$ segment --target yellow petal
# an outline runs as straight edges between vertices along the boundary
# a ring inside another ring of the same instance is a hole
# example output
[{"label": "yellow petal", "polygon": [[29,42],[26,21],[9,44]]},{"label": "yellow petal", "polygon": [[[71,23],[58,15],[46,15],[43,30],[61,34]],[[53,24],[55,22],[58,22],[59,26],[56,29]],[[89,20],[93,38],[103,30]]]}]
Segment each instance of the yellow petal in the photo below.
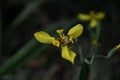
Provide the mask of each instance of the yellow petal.
[{"label": "yellow petal", "polygon": [[92,19],[90,23],[90,28],[95,28],[97,25],[97,21],[94,19]]},{"label": "yellow petal", "polygon": [[79,19],[85,21],[89,21],[91,18],[91,16],[86,14],[79,14],[78,17]]},{"label": "yellow petal", "polygon": [[73,63],[74,65],[75,56],[76,58],[76,53],[72,51],[67,47],[69,46],[62,46],[62,58],[63,58]]},{"label": "yellow petal", "polygon": [[38,32],[34,33],[34,36],[39,42],[44,43],[49,43],[49,44],[53,42],[54,41],[54,37],[52,37],[47,33],[43,31]]},{"label": "yellow petal", "polygon": [[106,15],[102,12],[98,12],[100,13],[97,13],[95,17],[96,17],[97,20],[100,20],[104,18],[105,16]]},{"label": "yellow petal", "polygon": [[80,24],[78,24],[76,25],[69,30],[67,35],[72,36],[73,40],[74,39],[78,37],[82,34],[83,30],[83,26]]},{"label": "yellow petal", "polygon": [[73,45],[74,42],[72,36],[70,36],[69,39],[69,40]]},{"label": "yellow petal", "polygon": [[116,47],[116,49],[120,49],[120,45],[119,43]]},{"label": "yellow petal", "polygon": [[56,31],[60,36],[62,39],[63,35],[63,31],[65,30],[61,29],[60,30],[56,30]]},{"label": "yellow petal", "polygon": [[57,30],[55,31],[59,34],[63,34],[63,29],[59,29],[61,30]]},{"label": "yellow petal", "polygon": [[60,42],[58,40],[54,40],[52,43],[53,45],[59,47],[60,46]]}]

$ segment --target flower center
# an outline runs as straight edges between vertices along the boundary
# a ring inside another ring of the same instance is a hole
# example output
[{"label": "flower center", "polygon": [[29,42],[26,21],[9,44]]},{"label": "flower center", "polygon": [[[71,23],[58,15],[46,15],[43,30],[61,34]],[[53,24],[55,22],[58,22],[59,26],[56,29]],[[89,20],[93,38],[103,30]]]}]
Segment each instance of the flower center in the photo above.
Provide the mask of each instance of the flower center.
[{"label": "flower center", "polygon": [[59,35],[60,36],[55,39],[59,42],[59,43],[61,46],[65,46],[69,44],[69,43],[73,43],[73,40],[71,36],[67,35],[65,36],[64,32],[63,34],[63,29],[59,29],[61,30],[56,30],[56,31]]},{"label": "flower center", "polygon": [[63,40],[62,38],[61,40],[62,41],[60,41],[62,46],[64,46],[70,43],[69,38],[68,36],[64,36]]},{"label": "flower center", "polygon": [[69,40],[69,36],[65,36],[61,38],[59,37],[60,38],[56,38],[60,43],[61,46],[65,46],[69,44],[70,42],[71,44],[70,38]]}]

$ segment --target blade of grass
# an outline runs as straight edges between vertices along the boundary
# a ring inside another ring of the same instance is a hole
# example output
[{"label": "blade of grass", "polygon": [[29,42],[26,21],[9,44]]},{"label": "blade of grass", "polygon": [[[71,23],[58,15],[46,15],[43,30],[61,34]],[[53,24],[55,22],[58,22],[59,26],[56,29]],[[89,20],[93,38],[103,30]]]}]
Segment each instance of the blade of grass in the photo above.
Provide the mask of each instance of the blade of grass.
[{"label": "blade of grass", "polygon": [[11,26],[14,28],[16,27],[30,15],[33,11],[34,10],[39,6],[43,4],[42,3],[46,0],[33,0],[35,1],[31,1],[24,9],[13,21],[10,25]]},{"label": "blade of grass", "polygon": [[[26,21],[30,20],[28,19],[31,15],[29,14],[33,13],[33,9],[34,10],[39,6],[41,6],[44,2],[45,1],[47,0],[33,0],[29,1],[29,3],[27,5],[26,4],[22,11],[21,10],[19,14],[17,14],[17,17],[16,15],[13,21],[11,21],[11,23],[6,26],[10,26],[4,29],[6,30],[3,32],[4,37],[3,38],[3,44],[4,42],[3,47],[3,51],[2,49],[3,53],[9,54],[11,52],[9,50],[13,51],[13,50],[17,49],[13,47],[15,46],[19,46],[18,40],[19,42],[19,37],[16,37],[20,34],[17,34],[21,32],[18,31],[18,28],[22,22],[24,22],[27,18],[28,20]],[[35,24],[37,24],[33,21],[35,20],[31,21]],[[29,23],[30,25],[33,23]],[[7,27],[5,26],[3,25],[3,27]],[[8,39],[9,41],[10,42],[7,41]]]},{"label": "blade of grass", "polygon": [[[0,71],[0,75],[4,75],[13,71],[17,68],[24,64],[26,61],[39,55],[42,51],[46,50],[48,46],[44,45],[40,44],[42,45],[38,44],[38,43],[34,38],[32,39],[22,48],[17,52],[16,52],[14,56],[9,59],[4,63],[3,64],[2,66],[1,64]],[[60,21],[56,23],[54,23],[50,25],[47,26],[48,28],[46,31],[50,33],[50,31],[53,35],[54,33],[54,31],[59,28],[59,25],[62,26],[63,29],[69,29],[67,28],[71,27],[72,24],[76,22],[76,19],[72,19],[74,20],[66,20]],[[44,28],[43,30],[45,30]]]},{"label": "blade of grass", "polygon": [[[0,74],[4,74],[5,73],[15,65],[15,64],[19,63],[19,59],[20,60],[24,57],[25,53],[28,53],[31,49],[37,45],[37,42],[33,39],[31,40],[21,49],[11,58],[6,61],[0,68]],[[18,65],[16,65],[16,66],[17,66]]]}]

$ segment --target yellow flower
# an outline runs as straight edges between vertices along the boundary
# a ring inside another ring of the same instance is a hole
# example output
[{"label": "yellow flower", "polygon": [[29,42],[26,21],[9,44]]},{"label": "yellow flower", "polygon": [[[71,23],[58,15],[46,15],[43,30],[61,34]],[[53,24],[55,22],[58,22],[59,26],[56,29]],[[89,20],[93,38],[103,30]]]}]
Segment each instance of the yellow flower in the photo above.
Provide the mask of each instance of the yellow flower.
[{"label": "yellow flower", "polygon": [[71,50],[70,49],[68,45],[68,44],[72,43],[73,44],[74,43],[74,39],[75,39],[81,35],[83,31],[83,26],[80,24],[78,24],[76,25],[69,30],[66,36],[63,32],[65,31],[63,29],[57,30],[56,31],[59,35],[59,37],[53,37],[51,36],[47,33],[43,31],[41,31],[34,33],[35,38],[40,42],[42,43],[53,44],[55,46],[63,48],[62,49],[62,55],[61,53],[62,58],[63,58],[73,63],[74,65],[74,60],[76,56],[76,53]]},{"label": "yellow flower", "polygon": [[82,13],[78,15],[78,18],[81,20],[86,21],[90,21],[90,26],[91,28],[95,28],[97,25],[98,21],[104,18],[105,16],[106,15],[102,12],[96,13],[92,11],[91,10],[89,14],[84,14]]},{"label": "yellow flower", "polygon": [[116,46],[115,47],[117,50],[120,49],[120,44],[119,44]]},{"label": "yellow flower", "polygon": [[93,39],[92,41],[92,45],[96,45],[97,43],[96,39]]}]

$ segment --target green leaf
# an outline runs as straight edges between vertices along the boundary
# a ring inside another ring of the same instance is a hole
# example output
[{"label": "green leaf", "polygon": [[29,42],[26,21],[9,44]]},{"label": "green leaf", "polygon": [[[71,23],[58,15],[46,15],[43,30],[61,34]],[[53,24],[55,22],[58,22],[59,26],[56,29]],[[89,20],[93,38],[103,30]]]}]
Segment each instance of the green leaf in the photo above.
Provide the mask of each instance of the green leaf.
[{"label": "green leaf", "polygon": [[118,49],[115,48],[111,49],[107,55],[107,58],[111,58],[115,53],[117,50]]},{"label": "green leaf", "polygon": [[18,65],[21,60],[22,60],[25,55],[28,55],[25,53],[29,53],[31,49],[32,51],[33,47],[35,47],[37,45],[37,41],[36,43],[35,39],[30,40],[22,49],[21,49],[11,58],[6,61],[0,68],[0,74],[4,74],[10,70],[11,69]]}]

